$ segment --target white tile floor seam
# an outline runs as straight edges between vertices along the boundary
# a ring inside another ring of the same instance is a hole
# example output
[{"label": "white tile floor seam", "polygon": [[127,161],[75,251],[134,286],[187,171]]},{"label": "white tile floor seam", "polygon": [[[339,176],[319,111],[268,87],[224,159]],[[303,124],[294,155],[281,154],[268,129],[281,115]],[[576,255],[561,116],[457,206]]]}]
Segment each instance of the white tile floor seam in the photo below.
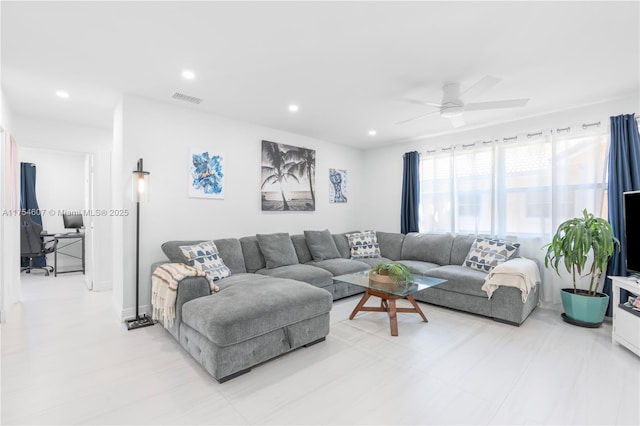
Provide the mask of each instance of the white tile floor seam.
[{"label": "white tile floor seam", "polygon": [[627,350],[611,343],[611,323],[605,323],[600,329],[583,329],[563,323],[557,310],[540,306],[520,328],[483,318],[426,304],[420,304],[430,322],[425,323],[415,314],[398,313],[399,337],[390,337],[389,320],[385,313],[365,312],[347,319],[360,297],[336,301],[330,316],[330,332],[325,342],[284,355],[253,368],[251,372],[220,385],[160,326],[131,331],[113,318],[110,292],[87,292],[80,276],[46,277],[22,276],[22,301],[0,328],[2,348],[1,424],[612,424],[639,424],[640,359]]}]

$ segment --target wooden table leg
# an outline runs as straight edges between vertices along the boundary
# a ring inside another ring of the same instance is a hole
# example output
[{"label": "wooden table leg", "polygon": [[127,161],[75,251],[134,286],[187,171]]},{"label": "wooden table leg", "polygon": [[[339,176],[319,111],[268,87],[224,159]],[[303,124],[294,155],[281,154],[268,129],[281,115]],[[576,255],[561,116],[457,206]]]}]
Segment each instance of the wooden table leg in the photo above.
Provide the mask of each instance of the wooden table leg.
[{"label": "wooden table leg", "polygon": [[362,298],[358,304],[352,312],[348,320],[352,320],[364,305],[371,295],[367,292],[366,291]]},{"label": "wooden table leg", "polygon": [[398,336],[397,311],[396,313],[396,301],[393,297],[388,300],[389,309],[389,313],[391,333],[392,336]]},{"label": "wooden table leg", "polygon": [[405,297],[411,303],[418,314],[423,318],[424,322],[428,322],[428,320],[423,312],[420,308],[419,306],[412,295],[409,295]]}]

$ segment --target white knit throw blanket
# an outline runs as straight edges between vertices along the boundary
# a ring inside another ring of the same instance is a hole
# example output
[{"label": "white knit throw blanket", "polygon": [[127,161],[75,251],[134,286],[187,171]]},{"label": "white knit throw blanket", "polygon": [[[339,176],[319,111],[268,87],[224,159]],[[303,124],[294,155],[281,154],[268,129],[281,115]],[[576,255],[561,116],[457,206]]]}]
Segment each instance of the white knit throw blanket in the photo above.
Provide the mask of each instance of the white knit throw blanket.
[{"label": "white knit throw blanket", "polygon": [[187,277],[206,277],[209,282],[211,292],[215,292],[219,290],[218,286],[208,278],[204,272],[182,263],[167,263],[159,266],[152,272],[152,294],[151,301],[153,310],[152,317],[155,320],[161,320],[165,328],[169,328],[173,326],[175,315],[175,305],[178,285],[181,280]]},{"label": "white knit throw blanket", "polygon": [[522,302],[526,302],[531,291],[535,286],[541,282],[539,270],[537,264],[532,260],[524,258],[515,258],[496,266],[486,277],[482,288],[488,295],[490,299],[495,290],[500,286],[507,286],[519,288],[521,290]]}]

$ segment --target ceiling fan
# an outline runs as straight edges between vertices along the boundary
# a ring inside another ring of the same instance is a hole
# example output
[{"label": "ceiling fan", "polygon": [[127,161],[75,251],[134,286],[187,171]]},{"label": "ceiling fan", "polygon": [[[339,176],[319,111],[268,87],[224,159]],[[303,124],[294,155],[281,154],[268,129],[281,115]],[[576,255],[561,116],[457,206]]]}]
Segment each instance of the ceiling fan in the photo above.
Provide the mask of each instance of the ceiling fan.
[{"label": "ceiling fan", "polygon": [[407,119],[394,124],[403,124],[426,117],[437,114],[444,118],[449,119],[454,127],[459,127],[465,124],[463,117],[464,112],[469,111],[488,110],[495,109],[524,107],[530,99],[515,99],[484,102],[466,103],[480,95],[500,82],[501,79],[487,75],[461,93],[460,83],[448,83],[443,86],[443,97],[441,103],[426,102],[412,99],[406,101],[413,103],[438,108],[438,110]]}]

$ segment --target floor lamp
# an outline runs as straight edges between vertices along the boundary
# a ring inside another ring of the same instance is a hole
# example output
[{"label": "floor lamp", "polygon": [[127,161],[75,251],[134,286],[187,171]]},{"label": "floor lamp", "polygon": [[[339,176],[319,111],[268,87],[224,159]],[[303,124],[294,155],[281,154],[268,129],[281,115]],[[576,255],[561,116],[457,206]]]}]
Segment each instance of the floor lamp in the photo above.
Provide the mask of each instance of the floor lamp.
[{"label": "floor lamp", "polygon": [[128,320],[126,322],[128,330],[154,325],[154,320],[145,314],[139,315],[139,247],[140,225],[140,202],[148,199],[149,172],[143,170],[143,160],[141,157],[137,164],[137,170],[133,170],[133,184],[132,188],[133,192],[133,198],[136,204],[136,276],[135,280],[136,286],[136,315],[134,319]]}]

